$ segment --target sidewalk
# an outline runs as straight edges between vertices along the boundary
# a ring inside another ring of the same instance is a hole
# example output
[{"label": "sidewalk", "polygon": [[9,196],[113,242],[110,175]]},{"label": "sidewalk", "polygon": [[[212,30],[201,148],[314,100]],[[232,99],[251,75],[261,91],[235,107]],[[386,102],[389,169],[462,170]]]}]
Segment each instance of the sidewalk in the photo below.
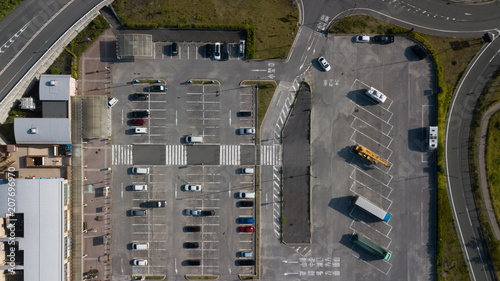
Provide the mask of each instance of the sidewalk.
[{"label": "sidewalk", "polygon": [[479,166],[480,182],[481,190],[485,205],[491,225],[494,231],[497,240],[500,239],[500,228],[492,206],[488,185],[486,171],[486,161],[485,156],[486,142],[489,120],[493,114],[500,110],[500,102],[489,108],[484,115],[480,126],[481,130],[480,134],[479,153]]},{"label": "sidewalk", "polygon": [[[83,218],[84,227],[83,242],[84,253],[83,264],[83,270],[84,274],[97,269],[97,273],[89,274],[85,280],[111,280],[111,219],[111,201],[110,197],[112,173],[111,168],[111,139],[92,139],[83,141],[83,163],[84,167],[83,194],[84,213]],[[88,48],[80,59],[78,84],[80,95],[109,95],[108,88],[111,74],[112,62],[116,57],[115,52],[116,38],[109,28]]]}]

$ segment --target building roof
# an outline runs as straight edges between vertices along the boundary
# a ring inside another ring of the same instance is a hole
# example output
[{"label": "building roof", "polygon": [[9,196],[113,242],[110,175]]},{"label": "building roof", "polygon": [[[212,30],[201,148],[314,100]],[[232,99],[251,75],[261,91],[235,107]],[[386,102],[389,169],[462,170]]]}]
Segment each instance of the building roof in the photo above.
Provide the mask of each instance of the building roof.
[{"label": "building roof", "polygon": [[45,118],[68,118],[69,116],[68,110],[69,106],[68,105],[68,101],[42,101],[42,117]]},{"label": "building roof", "polygon": [[[24,213],[24,237],[16,237],[19,244],[19,249],[24,251],[24,273],[24,280],[40,280],[63,281],[64,271],[64,251],[66,250],[64,246],[64,197],[65,179],[16,179],[16,191],[15,200],[16,214]],[[4,181],[0,186],[0,198],[8,198],[8,181]],[[8,212],[8,200],[0,200],[0,213],[5,214]]]},{"label": "building roof", "polygon": [[40,80],[39,95],[40,100],[65,101],[69,100],[71,90],[69,89],[74,86],[70,75],[41,75]]},{"label": "building roof", "polygon": [[124,34],[117,36],[117,55],[119,58],[124,57],[142,57],[140,56],[148,57],[152,57],[153,53],[152,35],[146,34]]},{"label": "building roof", "polygon": [[14,118],[14,131],[15,139],[17,144],[71,144],[70,120],[67,118]]}]

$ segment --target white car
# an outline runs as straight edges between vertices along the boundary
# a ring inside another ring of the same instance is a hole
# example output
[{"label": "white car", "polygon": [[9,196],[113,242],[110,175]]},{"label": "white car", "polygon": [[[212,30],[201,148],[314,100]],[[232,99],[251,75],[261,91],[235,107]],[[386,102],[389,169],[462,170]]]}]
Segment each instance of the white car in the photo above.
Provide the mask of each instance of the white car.
[{"label": "white car", "polygon": [[355,41],[359,43],[369,43],[370,41],[370,37],[366,35],[359,35],[355,37]]},{"label": "white car", "polygon": [[201,191],[201,185],[193,185],[187,184],[183,186],[184,191]]},{"label": "white car", "polygon": [[191,216],[201,216],[201,210],[198,210],[186,209],[185,212],[186,215]]},{"label": "white car", "polygon": [[384,103],[386,99],[386,96],[382,93],[376,89],[372,87],[366,91],[366,94],[377,102],[382,103]]},{"label": "white car", "polygon": [[322,56],[318,58],[318,61],[319,63],[325,71],[329,71],[331,68],[330,66],[324,57],[323,58]]},{"label": "white car", "polygon": [[147,260],[143,259],[134,259],[133,261],[133,265],[140,266],[147,266],[147,262],[148,264]]},{"label": "white car", "polygon": [[215,43],[214,48],[214,59],[216,60],[220,60],[221,58],[221,47],[220,43],[216,42],[218,43]]},{"label": "white car", "polygon": [[255,134],[255,129],[253,128],[240,128],[238,132],[239,132],[240,135],[253,134]]}]

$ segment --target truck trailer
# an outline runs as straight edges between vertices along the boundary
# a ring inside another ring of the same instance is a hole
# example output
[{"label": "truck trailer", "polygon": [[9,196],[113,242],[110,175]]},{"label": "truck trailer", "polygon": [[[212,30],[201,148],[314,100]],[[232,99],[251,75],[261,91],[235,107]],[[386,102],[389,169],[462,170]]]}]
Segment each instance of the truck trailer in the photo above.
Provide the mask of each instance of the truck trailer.
[{"label": "truck trailer", "polygon": [[381,208],[364,198],[359,196],[355,196],[354,200],[354,204],[369,213],[384,221],[389,222],[391,215]]},{"label": "truck trailer", "polygon": [[354,243],[362,248],[368,252],[380,258],[382,258],[387,261],[389,261],[391,257],[391,253],[390,253],[379,246],[375,244],[366,238],[358,234],[354,233],[351,239]]}]

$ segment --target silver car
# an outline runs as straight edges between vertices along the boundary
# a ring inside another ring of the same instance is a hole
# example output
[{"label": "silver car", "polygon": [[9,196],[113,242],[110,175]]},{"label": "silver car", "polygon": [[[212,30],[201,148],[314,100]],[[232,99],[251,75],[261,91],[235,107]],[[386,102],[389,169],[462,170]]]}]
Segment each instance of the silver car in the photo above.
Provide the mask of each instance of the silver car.
[{"label": "silver car", "polygon": [[255,129],[253,128],[240,128],[238,132],[239,132],[240,135],[253,134],[255,134]]}]

